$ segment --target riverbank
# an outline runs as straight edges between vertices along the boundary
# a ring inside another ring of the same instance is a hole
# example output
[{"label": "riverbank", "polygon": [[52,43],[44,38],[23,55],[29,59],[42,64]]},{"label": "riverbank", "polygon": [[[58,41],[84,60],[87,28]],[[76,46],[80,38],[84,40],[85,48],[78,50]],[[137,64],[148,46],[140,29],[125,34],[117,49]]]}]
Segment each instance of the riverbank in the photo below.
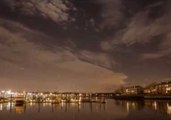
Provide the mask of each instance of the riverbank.
[{"label": "riverbank", "polygon": [[140,100],[144,99],[144,96],[142,95],[115,95],[114,98],[115,99],[128,100],[128,99],[131,100]]},{"label": "riverbank", "polygon": [[115,94],[114,99],[119,99],[124,100],[122,99],[129,100],[127,99],[134,100],[141,100],[146,99],[159,100],[171,100],[171,96],[165,95],[116,95]]}]

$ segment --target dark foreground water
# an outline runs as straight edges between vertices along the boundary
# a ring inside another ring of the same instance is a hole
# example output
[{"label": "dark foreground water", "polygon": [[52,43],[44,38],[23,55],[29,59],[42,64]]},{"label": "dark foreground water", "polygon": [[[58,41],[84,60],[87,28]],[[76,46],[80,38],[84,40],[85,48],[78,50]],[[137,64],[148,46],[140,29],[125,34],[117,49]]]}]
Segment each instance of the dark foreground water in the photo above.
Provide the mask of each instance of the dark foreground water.
[{"label": "dark foreground water", "polygon": [[28,104],[25,106],[15,106],[14,104],[6,103],[0,104],[0,120],[171,120],[171,101],[124,101],[108,100],[106,104],[93,103],[71,104],[61,104],[57,105],[47,104]]}]

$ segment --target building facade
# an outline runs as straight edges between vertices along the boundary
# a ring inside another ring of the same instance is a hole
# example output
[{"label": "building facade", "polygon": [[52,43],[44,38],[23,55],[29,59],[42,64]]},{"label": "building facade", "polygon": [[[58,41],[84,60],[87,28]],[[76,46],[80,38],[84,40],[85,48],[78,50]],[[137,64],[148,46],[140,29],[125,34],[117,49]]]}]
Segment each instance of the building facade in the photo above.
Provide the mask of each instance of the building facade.
[{"label": "building facade", "polygon": [[118,89],[116,92],[116,94],[125,95],[139,95],[143,94],[143,88],[140,86],[129,86],[131,87],[126,87]]},{"label": "building facade", "polygon": [[171,95],[171,81],[167,81],[169,82],[154,83],[144,88],[144,94],[157,95]]}]

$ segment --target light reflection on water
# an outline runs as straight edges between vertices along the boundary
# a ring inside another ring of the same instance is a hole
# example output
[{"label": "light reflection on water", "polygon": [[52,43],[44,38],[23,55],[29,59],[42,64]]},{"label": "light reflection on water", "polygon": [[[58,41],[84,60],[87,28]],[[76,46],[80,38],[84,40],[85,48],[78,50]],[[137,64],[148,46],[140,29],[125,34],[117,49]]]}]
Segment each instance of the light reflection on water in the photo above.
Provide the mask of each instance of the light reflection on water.
[{"label": "light reflection on water", "polygon": [[32,119],[39,120],[57,120],[55,119],[66,120],[70,119],[73,120],[88,120],[86,119],[93,120],[97,119],[100,120],[138,120],[145,120],[143,119],[150,120],[152,119],[157,120],[171,120],[171,101],[149,101],[151,100],[145,101],[136,101],[116,100],[108,100],[106,104],[94,103],[80,103],[82,104],[68,103],[56,104],[44,103],[40,104],[32,103],[21,106],[15,106],[15,104],[11,103],[0,103],[0,119],[3,120],[28,120]]}]

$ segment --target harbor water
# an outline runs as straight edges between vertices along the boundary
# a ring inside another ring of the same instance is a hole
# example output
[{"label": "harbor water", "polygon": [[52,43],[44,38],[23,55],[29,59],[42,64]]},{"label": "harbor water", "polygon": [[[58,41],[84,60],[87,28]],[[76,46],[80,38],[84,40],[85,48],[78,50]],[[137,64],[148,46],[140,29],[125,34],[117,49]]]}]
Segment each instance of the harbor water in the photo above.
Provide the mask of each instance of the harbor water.
[{"label": "harbor water", "polygon": [[21,105],[16,105],[13,103],[0,103],[0,120],[171,120],[171,101],[164,101],[160,100],[156,101],[150,100],[141,101],[137,101],[119,100],[107,99],[107,101],[105,104],[99,103],[63,103],[58,104],[44,103],[29,103]]}]

